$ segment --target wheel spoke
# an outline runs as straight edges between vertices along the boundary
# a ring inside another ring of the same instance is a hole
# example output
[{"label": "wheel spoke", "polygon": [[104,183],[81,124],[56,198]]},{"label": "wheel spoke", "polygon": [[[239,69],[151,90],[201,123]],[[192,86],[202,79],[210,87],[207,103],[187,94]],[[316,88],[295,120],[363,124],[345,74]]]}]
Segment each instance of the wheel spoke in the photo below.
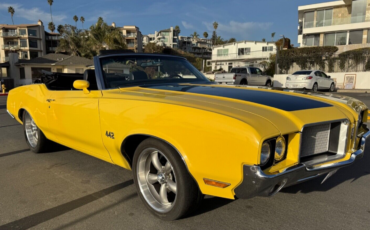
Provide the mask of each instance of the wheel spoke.
[{"label": "wheel spoke", "polygon": [[159,160],[158,155],[158,151],[156,151],[152,153],[151,156],[152,162],[154,166],[158,171],[162,171],[162,165]]},{"label": "wheel spoke", "polygon": [[164,172],[170,172],[172,170],[172,166],[170,162],[168,161],[167,161],[164,168]]},{"label": "wheel spoke", "polygon": [[157,182],[158,182],[157,177],[157,175],[149,173],[147,177],[147,181],[151,184],[153,184]]},{"label": "wheel spoke", "polygon": [[160,193],[161,203],[165,204],[166,203],[170,203],[168,202],[167,193],[167,189],[165,184],[162,184],[160,188]]},{"label": "wheel spoke", "polygon": [[171,180],[168,180],[167,182],[168,188],[169,190],[176,194],[177,190],[177,186],[176,183]]}]

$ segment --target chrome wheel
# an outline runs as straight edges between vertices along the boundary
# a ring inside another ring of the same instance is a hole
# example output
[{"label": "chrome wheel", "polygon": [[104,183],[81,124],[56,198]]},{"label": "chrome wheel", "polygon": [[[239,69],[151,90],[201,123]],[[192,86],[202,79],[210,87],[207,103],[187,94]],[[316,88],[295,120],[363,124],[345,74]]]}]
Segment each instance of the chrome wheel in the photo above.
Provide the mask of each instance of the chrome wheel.
[{"label": "chrome wheel", "polygon": [[137,163],[137,178],[140,191],[146,201],[152,208],[158,212],[165,213],[171,210],[176,202],[177,184],[176,180],[176,176],[171,163],[162,152],[157,149],[153,148],[147,148],[142,151],[139,156]]},{"label": "chrome wheel", "polygon": [[25,126],[26,136],[28,141],[31,146],[32,147],[36,147],[38,142],[39,136],[38,128],[31,116],[27,113],[25,115]]}]

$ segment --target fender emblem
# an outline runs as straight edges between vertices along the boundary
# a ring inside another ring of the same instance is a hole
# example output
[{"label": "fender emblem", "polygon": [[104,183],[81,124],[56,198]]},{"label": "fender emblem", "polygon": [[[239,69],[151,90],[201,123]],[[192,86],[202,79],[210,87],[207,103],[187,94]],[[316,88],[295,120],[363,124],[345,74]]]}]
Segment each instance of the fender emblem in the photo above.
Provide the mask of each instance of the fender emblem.
[{"label": "fender emblem", "polygon": [[112,139],[116,139],[114,138],[114,134],[115,133],[111,132],[106,131],[106,136]]}]

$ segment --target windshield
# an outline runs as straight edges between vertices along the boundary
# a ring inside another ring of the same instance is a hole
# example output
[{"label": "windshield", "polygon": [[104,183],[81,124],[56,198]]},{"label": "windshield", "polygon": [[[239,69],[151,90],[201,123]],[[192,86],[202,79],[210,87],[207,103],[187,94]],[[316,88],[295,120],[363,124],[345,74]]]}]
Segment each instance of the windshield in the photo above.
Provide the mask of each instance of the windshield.
[{"label": "windshield", "polygon": [[311,71],[298,71],[294,73],[292,74],[294,75],[310,75],[311,73]]},{"label": "windshield", "polygon": [[149,55],[138,56],[119,56],[103,58],[101,60],[101,65],[106,88],[115,88],[131,86],[165,83],[180,83],[209,82],[209,80],[202,75],[199,71],[186,60],[181,58],[161,56]]}]

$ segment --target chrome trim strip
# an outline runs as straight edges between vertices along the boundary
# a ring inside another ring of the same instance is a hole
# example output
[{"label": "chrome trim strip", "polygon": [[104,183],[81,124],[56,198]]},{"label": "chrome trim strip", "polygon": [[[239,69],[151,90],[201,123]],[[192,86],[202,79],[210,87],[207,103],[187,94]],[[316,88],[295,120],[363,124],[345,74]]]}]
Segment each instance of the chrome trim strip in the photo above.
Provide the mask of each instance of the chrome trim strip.
[{"label": "chrome trim strip", "polygon": [[11,118],[15,119],[15,117],[7,110],[8,115],[9,114]]}]

